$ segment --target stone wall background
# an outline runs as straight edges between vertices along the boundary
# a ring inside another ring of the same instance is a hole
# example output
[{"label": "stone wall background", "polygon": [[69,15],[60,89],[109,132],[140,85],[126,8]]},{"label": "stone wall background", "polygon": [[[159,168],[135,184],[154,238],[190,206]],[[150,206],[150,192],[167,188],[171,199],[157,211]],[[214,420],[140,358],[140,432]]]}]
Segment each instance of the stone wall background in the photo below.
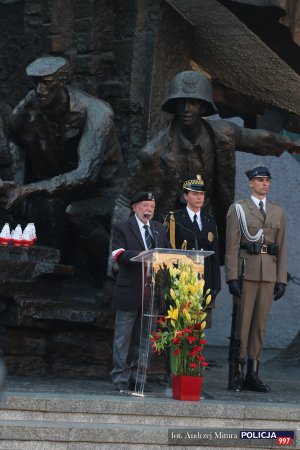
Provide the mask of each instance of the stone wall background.
[{"label": "stone wall background", "polygon": [[[10,111],[29,90],[30,84],[25,74],[25,67],[36,58],[45,54],[63,55],[70,59],[74,70],[74,85],[110,103],[114,110],[118,136],[129,171],[140,149],[155,133],[169,122],[171,116],[160,111],[160,105],[166,96],[169,79],[179,71],[194,68],[202,70],[201,52],[195,51],[194,36],[191,28],[184,19],[162,0],[0,0],[0,109],[7,120]],[[104,302],[96,286],[79,286],[84,294],[80,296],[77,290],[62,291],[59,282],[50,282],[22,293],[9,308],[11,315],[8,323],[5,313],[9,300],[2,289],[0,310],[0,349],[5,356],[11,371],[16,374],[20,373],[53,374],[65,376],[93,376],[106,375],[111,366],[111,347],[113,332],[113,317],[109,304]],[[292,275],[299,276],[300,221],[298,211],[300,166],[290,155],[285,154],[280,158],[265,158],[270,167],[273,176],[271,198],[283,205],[287,213],[289,252],[289,270]],[[299,302],[299,286],[289,283],[284,299],[274,303],[267,327],[265,347],[284,348],[298,332]],[[224,282],[214,314],[214,326],[206,332],[210,345],[227,346],[231,319],[231,300]],[[240,198],[248,194],[244,170],[258,161],[253,155],[237,153],[237,168],[236,197]],[[61,293],[49,301],[49,292],[57,290]],[[275,123],[267,124],[262,121],[262,125],[272,127]]]}]

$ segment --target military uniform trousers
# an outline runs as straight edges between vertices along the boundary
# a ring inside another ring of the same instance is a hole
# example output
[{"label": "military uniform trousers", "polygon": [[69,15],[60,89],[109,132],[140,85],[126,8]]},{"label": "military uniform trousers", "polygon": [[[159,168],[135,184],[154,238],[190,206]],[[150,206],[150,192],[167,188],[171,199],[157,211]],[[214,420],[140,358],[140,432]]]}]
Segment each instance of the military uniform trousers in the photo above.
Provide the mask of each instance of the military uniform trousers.
[{"label": "military uniform trousers", "polygon": [[259,360],[262,349],[266,323],[271,305],[272,304],[275,282],[257,281],[244,280],[241,297],[234,297],[233,301],[238,303],[238,314],[237,327],[235,335],[236,338],[241,340],[241,357],[245,358],[246,357],[253,360]]}]

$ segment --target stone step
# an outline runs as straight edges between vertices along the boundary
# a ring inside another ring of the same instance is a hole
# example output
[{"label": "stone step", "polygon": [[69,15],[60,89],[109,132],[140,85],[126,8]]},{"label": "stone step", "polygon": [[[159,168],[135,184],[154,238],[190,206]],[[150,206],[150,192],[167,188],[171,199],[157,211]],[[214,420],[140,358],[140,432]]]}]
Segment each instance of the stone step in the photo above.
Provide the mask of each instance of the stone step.
[{"label": "stone step", "polygon": [[[203,438],[203,442],[196,439],[190,430],[188,439],[187,432],[184,428],[180,429],[181,435],[188,441],[188,446],[182,444],[181,440],[169,440],[169,427],[161,426],[115,424],[99,424],[68,422],[61,423],[48,421],[43,422],[37,421],[25,421],[0,421],[0,449],[42,450],[40,449],[69,450],[128,449],[132,448],[142,450],[178,449],[186,448],[190,450],[203,449],[232,449],[249,448],[253,450],[273,448],[271,441],[264,441],[254,446],[252,441],[243,441],[243,445],[238,437],[234,439],[215,438],[211,440]],[[300,448],[293,445],[288,448]],[[194,440],[196,445],[192,444]]]},{"label": "stone step", "polygon": [[7,393],[0,403],[0,420],[20,420],[53,421],[107,423],[142,423],[151,425],[190,426],[199,426],[199,420],[204,420],[207,427],[222,427],[249,428],[263,426],[267,428],[279,422],[282,428],[290,425],[299,426],[300,418],[300,410],[298,405],[285,404],[251,403],[244,404],[240,402],[232,403],[214,400],[205,400],[198,402],[187,402],[177,401],[165,396],[156,397],[152,396],[139,397],[118,395],[98,395],[58,394],[44,393],[32,395],[21,393]]},{"label": "stone step", "polygon": [[[228,433],[245,429],[300,430],[300,411],[298,405],[274,405],[250,403],[246,404],[222,402],[207,400],[196,402],[180,402],[167,397],[147,397],[143,398],[123,396],[117,394],[109,396],[58,394],[45,393],[39,394],[7,393],[0,405],[0,449],[46,450],[90,450],[122,448],[142,449],[154,450],[162,448],[186,448],[180,445],[180,439],[175,441],[176,433],[181,433],[180,437],[203,430],[213,433],[218,430]],[[197,445],[192,445],[194,437],[190,439],[187,449],[206,448],[210,449],[217,448],[271,448],[271,441],[262,441],[258,444],[251,441],[243,441],[243,447],[240,439],[228,439],[215,436],[212,440],[202,438],[197,440]],[[174,432],[174,438],[168,447],[168,433]],[[298,448],[293,445],[288,448]]]}]

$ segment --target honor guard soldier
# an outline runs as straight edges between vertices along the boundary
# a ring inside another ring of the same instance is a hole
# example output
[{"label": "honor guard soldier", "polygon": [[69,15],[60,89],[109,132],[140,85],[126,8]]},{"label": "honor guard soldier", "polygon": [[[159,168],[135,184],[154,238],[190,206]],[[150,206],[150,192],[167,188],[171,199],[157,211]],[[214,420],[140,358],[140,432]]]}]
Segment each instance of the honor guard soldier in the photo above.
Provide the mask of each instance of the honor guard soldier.
[{"label": "honor guard soldier", "polygon": [[[271,177],[269,169],[261,163],[246,172],[251,192],[251,197],[231,205],[227,215],[225,269],[229,292],[233,295],[233,309],[232,326],[229,361],[230,365],[228,389],[237,391],[244,389],[261,392],[267,392],[271,389],[258,377],[259,364],[263,343],[265,327],[271,305],[272,299],[277,300],[283,296],[287,279],[287,259],[285,221],[284,209],[277,204],[266,199],[269,190]],[[248,356],[247,372],[245,379],[243,372],[244,360]]]},{"label": "honor guard soldier", "polygon": [[214,254],[206,258],[204,264],[204,276],[205,282],[204,291],[211,288],[212,301],[208,307],[207,314],[207,327],[211,327],[212,315],[212,310],[214,307],[214,301],[221,288],[220,266],[219,259],[219,251],[216,222],[213,216],[201,210],[205,200],[205,186],[201,176],[197,175],[196,179],[192,179],[186,180],[183,184],[183,196],[186,203],[186,207],[171,213],[169,217],[169,223],[170,243],[173,248],[198,249],[209,251],[214,251]]}]

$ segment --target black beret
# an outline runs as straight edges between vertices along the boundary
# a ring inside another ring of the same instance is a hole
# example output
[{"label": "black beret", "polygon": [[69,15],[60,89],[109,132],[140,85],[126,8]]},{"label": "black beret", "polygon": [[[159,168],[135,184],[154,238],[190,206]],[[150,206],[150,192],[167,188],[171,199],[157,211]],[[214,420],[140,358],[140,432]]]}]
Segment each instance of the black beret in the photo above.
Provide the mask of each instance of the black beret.
[{"label": "black beret", "polygon": [[153,192],[138,192],[134,194],[130,202],[131,205],[135,203],[141,202],[144,201],[155,201],[155,197]]}]

